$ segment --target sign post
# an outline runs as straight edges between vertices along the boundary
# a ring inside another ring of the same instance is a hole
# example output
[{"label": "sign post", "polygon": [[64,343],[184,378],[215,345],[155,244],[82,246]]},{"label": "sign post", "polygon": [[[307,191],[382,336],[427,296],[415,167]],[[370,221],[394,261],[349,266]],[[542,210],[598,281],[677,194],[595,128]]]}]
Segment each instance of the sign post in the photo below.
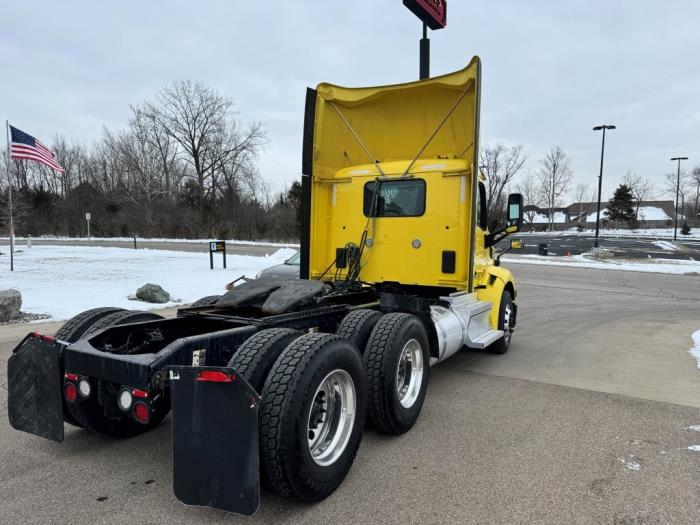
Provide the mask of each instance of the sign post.
[{"label": "sign post", "polygon": [[430,74],[430,41],[427,35],[427,29],[438,30],[446,27],[447,4],[447,0],[403,0],[403,4],[423,22],[423,36],[420,42],[420,57],[419,76],[420,80],[429,78]]},{"label": "sign post", "polygon": [[209,243],[210,267],[210,269],[214,269],[213,253],[223,253],[223,267],[225,270],[227,266],[226,259],[226,246],[225,241],[213,241]]},{"label": "sign post", "polygon": [[90,228],[91,214],[92,213],[88,212],[85,214],[85,218],[87,223],[87,231],[88,247],[90,247],[90,242],[91,244],[90,237]]}]

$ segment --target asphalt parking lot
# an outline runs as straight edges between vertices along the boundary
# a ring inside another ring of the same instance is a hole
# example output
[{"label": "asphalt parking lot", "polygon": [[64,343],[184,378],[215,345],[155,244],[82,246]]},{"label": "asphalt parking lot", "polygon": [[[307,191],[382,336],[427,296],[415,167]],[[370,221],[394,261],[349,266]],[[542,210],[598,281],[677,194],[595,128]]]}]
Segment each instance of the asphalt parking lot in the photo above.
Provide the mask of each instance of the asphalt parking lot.
[{"label": "asphalt parking lot", "polygon": [[[518,523],[697,523],[700,519],[700,454],[687,448],[700,443],[700,433],[688,428],[700,424],[700,373],[689,353],[691,332],[700,329],[700,280],[695,277],[512,264],[519,286],[520,320],[510,353],[501,356],[465,351],[431,370],[431,384],[419,423],[403,437],[386,437],[367,429],[354,467],[340,489],[325,501],[312,506],[290,503],[266,492],[257,516],[247,519],[208,509],[181,506],[171,493],[170,419],[149,434],[125,441],[104,440],[72,427],[61,445],[12,430],[7,421],[6,393],[0,396],[0,515],[5,523],[98,523],[133,522],[156,523]],[[0,385],[6,390],[6,362],[12,348],[30,326],[0,326]],[[32,325],[30,330],[55,331],[59,324]]]},{"label": "asphalt parking lot", "polygon": [[[649,259],[700,260],[700,239],[684,239],[681,235],[676,242],[671,239],[657,239],[649,237],[623,237],[603,236],[599,238],[599,246],[613,252],[618,257],[636,259]],[[549,256],[579,255],[589,251],[594,245],[595,239],[594,235],[563,232],[559,234],[546,234],[542,235],[534,234],[516,235],[512,237],[523,241],[524,248],[516,253],[531,254],[538,254],[540,244],[546,244]],[[502,250],[509,247],[510,237],[498,244],[498,248]]]}]

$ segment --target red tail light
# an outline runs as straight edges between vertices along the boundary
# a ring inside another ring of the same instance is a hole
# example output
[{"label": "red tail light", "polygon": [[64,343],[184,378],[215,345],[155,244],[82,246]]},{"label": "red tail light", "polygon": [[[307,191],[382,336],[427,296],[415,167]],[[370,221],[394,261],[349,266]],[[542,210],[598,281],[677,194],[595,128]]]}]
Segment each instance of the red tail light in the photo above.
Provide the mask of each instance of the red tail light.
[{"label": "red tail light", "polygon": [[76,381],[78,380],[78,376],[75,374],[69,373],[65,373],[64,377],[65,377],[66,380],[71,381]]},{"label": "red tail light", "polygon": [[207,370],[203,370],[198,373],[197,381],[212,382],[232,382],[235,378],[235,374],[229,375],[221,371]]},{"label": "red tail light", "polygon": [[53,337],[45,335],[43,335],[38,332],[34,332],[32,335],[45,341],[53,343],[57,340]]},{"label": "red tail light", "polygon": [[136,389],[135,388],[132,392],[132,394],[134,397],[143,398],[145,398],[144,399],[148,397],[148,392],[142,390]]},{"label": "red tail light", "polygon": [[141,402],[135,402],[133,412],[136,420],[144,424],[148,424],[150,420],[150,409],[145,403]]},{"label": "red tail light", "polygon": [[73,402],[77,400],[78,394],[77,388],[74,383],[69,382],[64,383],[64,395],[68,401]]}]

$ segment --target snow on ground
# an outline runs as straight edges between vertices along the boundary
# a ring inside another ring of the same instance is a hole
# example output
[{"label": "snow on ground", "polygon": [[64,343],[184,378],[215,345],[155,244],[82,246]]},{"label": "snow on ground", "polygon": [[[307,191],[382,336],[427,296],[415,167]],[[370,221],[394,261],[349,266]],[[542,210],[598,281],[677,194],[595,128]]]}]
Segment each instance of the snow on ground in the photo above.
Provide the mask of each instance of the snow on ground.
[{"label": "snow on ground", "polygon": [[[653,229],[649,228],[647,229],[601,229],[599,235],[602,237],[632,237],[659,238],[672,238],[674,232],[673,228],[663,228]],[[549,235],[553,236],[572,235],[577,235],[577,234],[589,236],[595,233],[595,229],[586,229],[580,232],[575,228],[571,228],[563,231],[530,232],[521,232],[517,235],[531,235],[536,236]],[[682,235],[680,232],[680,225],[679,223],[678,234],[678,240],[696,239],[700,239],[700,227],[692,227],[689,235]]]},{"label": "snow on ground", "polygon": [[[700,329],[691,335],[692,339],[693,339],[694,345],[688,352],[696,359],[698,369],[700,369]],[[690,427],[694,430],[700,431],[700,425],[696,428]]]},{"label": "snow on ground", "polygon": [[670,242],[661,240],[657,241],[654,241],[653,244],[658,247],[662,248],[662,249],[671,251],[675,251],[679,248],[678,247]]},{"label": "snow on ground", "polygon": [[700,432],[700,425],[693,425],[688,427],[686,428],[691,431]]},{"label": "snow on ground", "polygon": [[[203,296],[223,293],[226,284],[240,276],[254,277],[261,269],[282,263],[297,251],[290,248],[283,248],[266,257],[227,255],[227,270],[222,270],[222,256],[215,256],[215,270],[209,270],[209,254],[174,251],[99,247],[35,246],[15,253],[15,272],[9,272],[9,254],[5,253],[0,256],[0,289],[14,288],[22,292],[22,311],[49,315],[58,320],[67,319],[82,311],[99,306],[113,306],[131,309],[146,309],[161,308],[194,301]],[[156,305],[127,299],[141,286],[149,282],[161,285],[175,300],[170,303]]]},{"label": "snow on ground", "polygon": [[687,447],[687,450],[696,452],[700,452],[700,445],[692,445]]},{"label": "snow on ground", "polygon": [[[176,243],[199,244],[206,244],[214,240],[223,240],[221,239],[188,239],[166,238],[147,238],[137,237],[137,243],[141,242],[156,243]],[[231,239],[232,240],[225,240],[226,244],[237,245],[275,246],[282,247],[299,247],[299,243],[283,243],[259,241],[251,241]],[[75,237],[57,236],[45,235],[47,236],[30,237],[34,240],[69,241],[73,242],[78,241],[87,242],[87,237]],[[91,237],[91,241],[100,242],[133,242],[133,237]],[[14,238],[17,242],[22,241],[26,241],[28,237],[22,237],[18,236]],[[0,241],[9,241],[9,237],[1,236]]]},{"label": "snow on ground", "polygon": [[[537,224],[549,224],[550,221],[548,215],[542,214],[537,213],[533,215],[530,213],[524,213],[524,222],[528,223]],[[555,212],[553,215],[553,223],[563,223],[567,222],[567,218],[564,212]]]},{"label": "snow on ground", "polygon": [[550,257],[534,255],[523,255],[516,257],[502,257],[503,263],[526,264],[549,266],[559,266],[600,269],[673,274],[700,274],[700,261],[653,259],[635,261],[620,259],[595,260],[582,255],[558,257],[554,260]]}]

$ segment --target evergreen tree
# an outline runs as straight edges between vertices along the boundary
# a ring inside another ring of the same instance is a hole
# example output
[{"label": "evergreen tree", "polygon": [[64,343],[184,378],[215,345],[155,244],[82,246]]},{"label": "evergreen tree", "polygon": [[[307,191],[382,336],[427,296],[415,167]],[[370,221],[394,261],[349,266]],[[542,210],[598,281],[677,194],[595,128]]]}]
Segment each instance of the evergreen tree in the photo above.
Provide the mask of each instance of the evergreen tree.
[{"label": "evergreen tree", "polygon": [[631,189],[626,184],[621,184],[615,191],[613,197],[609,202],[605,215],[607,220],[626,222],[633,222],[635,219],[635,213],[634,198]]}]

